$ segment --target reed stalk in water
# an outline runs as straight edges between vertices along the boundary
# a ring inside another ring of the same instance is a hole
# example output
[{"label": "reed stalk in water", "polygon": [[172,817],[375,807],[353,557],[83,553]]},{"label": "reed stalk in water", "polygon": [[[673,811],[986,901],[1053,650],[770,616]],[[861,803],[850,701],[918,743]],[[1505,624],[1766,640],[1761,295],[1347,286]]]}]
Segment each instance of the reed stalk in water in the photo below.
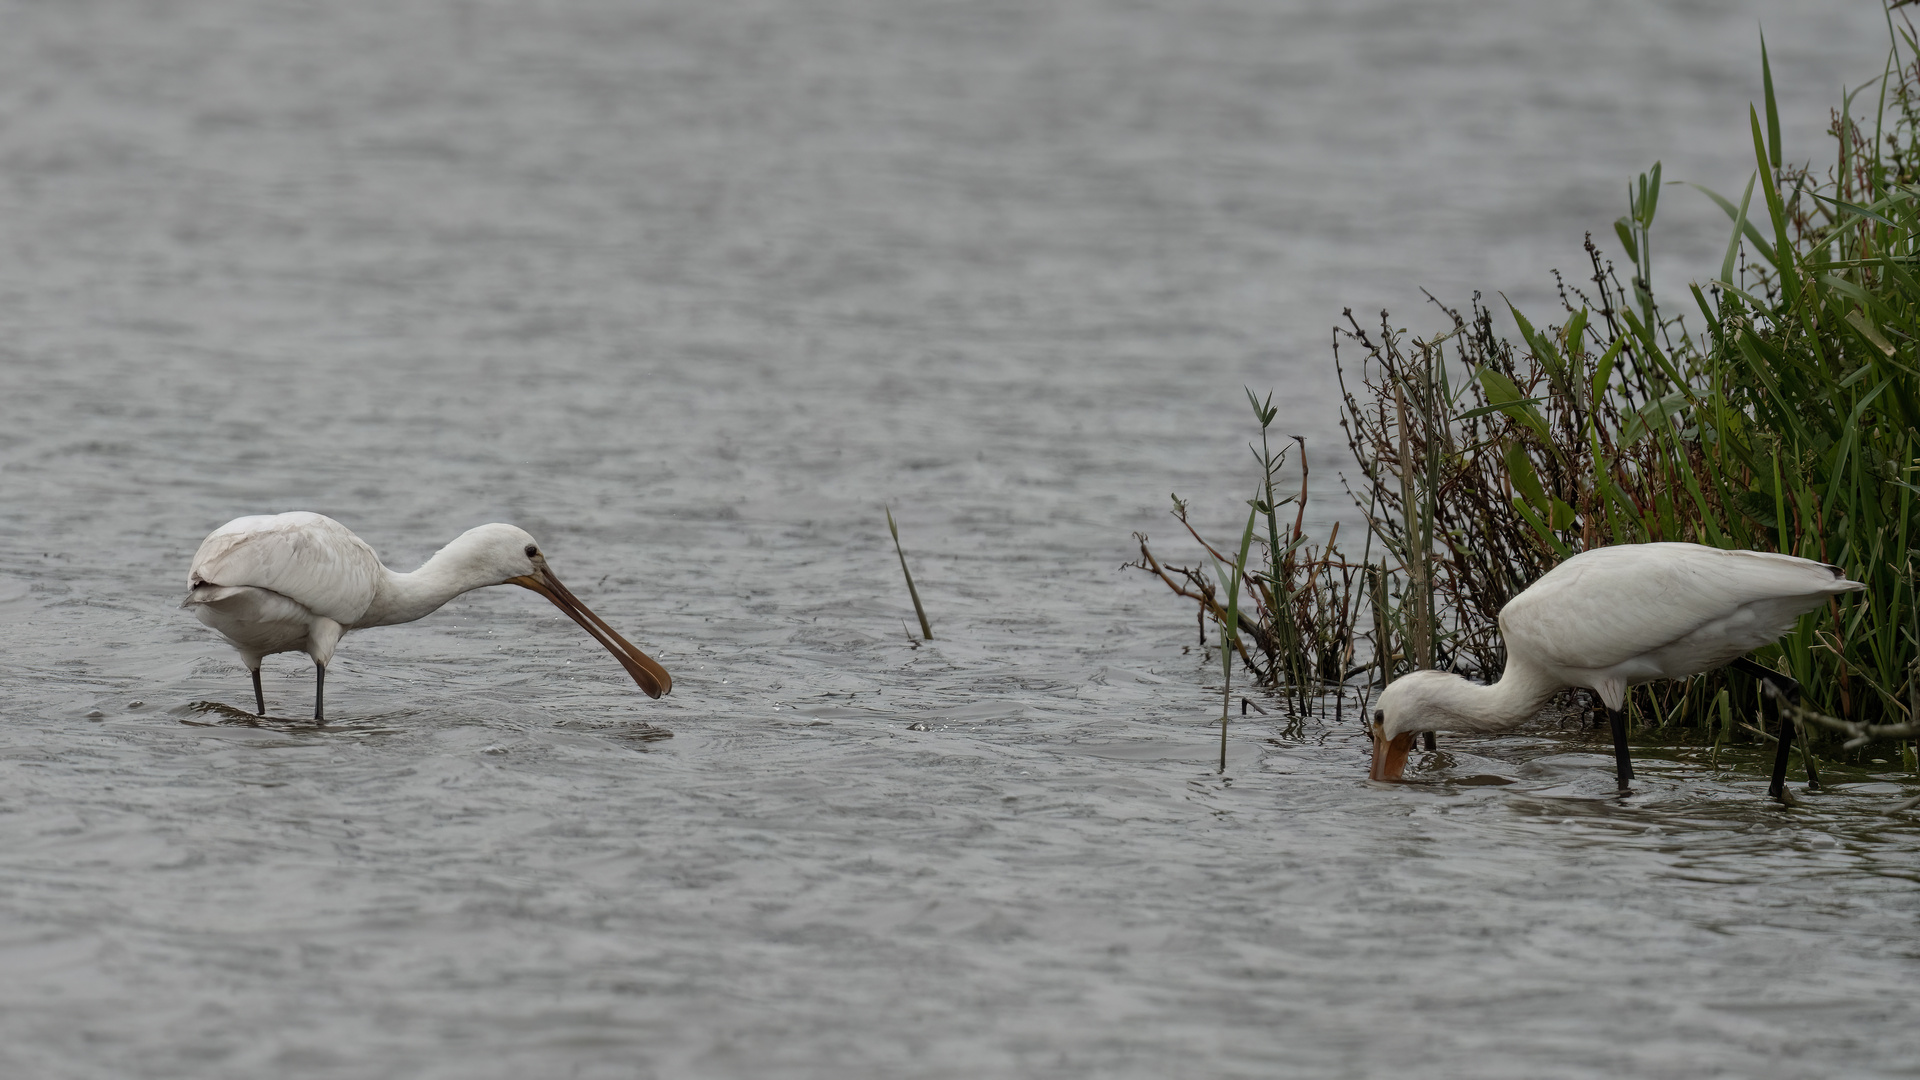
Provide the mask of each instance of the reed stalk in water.
[{"label": "reed stalk in water", "polygon": [[1227,608],[1221,621],[1223,680],[1223,698],[1221,719],[1220,772],[1224,775],[1226,768],[1227,740],[1231,695],[1232,662],[1240,631],[1239,608],[1241,591],[1258,511],[1257,504],[1249,514],[1237,556],[1230,571],[1216,561],[1216,572],[1228,598]]},{"label": "reed stalk in water", "polygon": [[928,619],[916,589],[902,549],[896,524],[890,513],[890,508],[883,507],[910,596],[925,640],[933,639]]}]

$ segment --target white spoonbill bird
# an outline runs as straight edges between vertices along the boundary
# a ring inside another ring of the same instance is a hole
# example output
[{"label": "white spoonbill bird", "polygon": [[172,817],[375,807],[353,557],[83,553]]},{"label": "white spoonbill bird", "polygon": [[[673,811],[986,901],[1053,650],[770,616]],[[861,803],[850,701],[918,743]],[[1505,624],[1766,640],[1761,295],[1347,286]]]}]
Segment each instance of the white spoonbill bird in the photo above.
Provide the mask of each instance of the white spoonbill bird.
[{"label": "white spoonbill bird", "polygon": [[[1783,554],[1715,548],[1685,543],[1647,543],[1594,548],[1567,559],[1510,601],[1498,614],[1508,665],[1494,685],[1475,684],[1455,674],[1423,669],[1401,677],[1382,691],[1373,720],[1372,780],[1399,780],[1416,733],[1430,731],[1493,732],[1511,729],[1531,718],[1553,693],[1568,686],[1593,689],[1610,714],[1619,784],[1624,789],[1633,776],[1627,750],[1624,709],[1627,687],[1659,679],[1680,678],[1732,664],[1796,697],[1799,689],[1790,679],[1744,659],[1745,654],[1779,639],[1805,614],[1825,605],[1831,597],[1867,587],[1845,578],[1839,567]],[[1780,798],[1792,728],[1783,718],[1775,765],[1774,795]]]},{"label": "white spoonbill bird", "polygon": [[289,651],[306,651],[316,663],[315,721],[323,721],[324,672],[340,639],[347,631],[419,620],[461,594],[487,586],[514,584],[544,595],[604,646],[651,698],[670,692],[673,681],[666,671],[591,612],[554,575],[534,538],[512,524],[486,524],[464,532],[412,573],[397,573],[384,566],[369,545],[334,519],[307,511],[237,518],[211,533],[196,552],[189,573],[190,592],[182,604],[234,646],[251,673],[259,715],[266,715],[259,667],[264,656]]}]

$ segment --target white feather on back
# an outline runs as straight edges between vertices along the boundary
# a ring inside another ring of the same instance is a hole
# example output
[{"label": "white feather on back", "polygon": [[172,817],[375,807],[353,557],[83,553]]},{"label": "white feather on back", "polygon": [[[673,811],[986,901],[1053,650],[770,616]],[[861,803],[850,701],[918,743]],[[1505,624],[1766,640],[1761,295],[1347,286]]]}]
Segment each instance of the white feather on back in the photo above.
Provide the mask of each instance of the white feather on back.
[{"label": "white feather on back", "polygon": [[385,568],[370,547],[333,518],[308,512],[278,514],[234,519],[208,536],[197,551],[190,569],[190,588],[203,583],[229,587],[245,586],[269,590],[292,599],[314,613],[350,627],[369,607]]},{"label": "white feather on back", "polygon": [[1786,634],[1799,616],[1822,605],[1830,595],[1861,589],[1863,585],[1843,579],[1822,563],[1779,554],[1719,549],[1684,543],[1656,543],[1595,548],[1566,560],[1508,603],[1498,618],[1510,651],[1524,650],[1531,659],[1555,668],[1604,669],[1665,648],[1704,630],[1715,640],[1689,643],[1732,658]]}]

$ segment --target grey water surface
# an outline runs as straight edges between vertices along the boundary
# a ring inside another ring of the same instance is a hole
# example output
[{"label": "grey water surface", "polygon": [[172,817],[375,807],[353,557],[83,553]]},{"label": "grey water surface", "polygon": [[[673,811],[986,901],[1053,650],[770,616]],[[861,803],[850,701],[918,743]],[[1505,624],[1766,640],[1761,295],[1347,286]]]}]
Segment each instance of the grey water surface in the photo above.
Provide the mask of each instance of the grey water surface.
[{"label": "grey water surface", "polygon": [[[1137,529],[1184,562],[1168,492],[1224,530],[1250,484],[1243,385],[1270,390],[1313,454],[1316,529],[1343,516],[1329,334],[1343,307],[1432,330],[1419,289],[1461,305],[1479,288],[1554,318],[1553,267],[1577,277],[1584,231],[1608,240],[1629,176],[1662,158],[1668,176],[1737,192],[1752,168],[1746,106],[1759,96],[1756,26],[1765,25],[1793,154],[1824,156],[1827,108],[1880,69],[1886,34],[1874,3],[1275,2],[329,3],[6,3],[0,31],[0,1074],[9,1077],[1884,1077],[1920,1075],[1915,815],[1885,812],[1917,789],[1895,764],[1853,773],[1791,813],[1766,804],[1758,763],[1643,745],[1637,794],[1614,800],[1604,748],[1579,730],[1443,741],[1404,787],[1365,782],[1366,742],[1352,719],[1236,718],[1225,776],[1215,770],[1219,684],[1187,607],[1125,562]],[[313,729],[306,658],[268,661],[269,723],[237,721],[251,694],[234,654],[177,606],[199,538],[232,516],[297,509],[333,514],[405,569],[472,524],[506,519],[533,531],[574,591],[675,673],[673,695],[650,702],[562,614],[520,589],[474,593],[421,623],[349,636],[329,674],[330,726]],[[1728,223],[1691,189],[1669,188],[1656,237],[1667,296],[1718,267]],[[917,645],[881,506],[896,514],[938,637]]]}]

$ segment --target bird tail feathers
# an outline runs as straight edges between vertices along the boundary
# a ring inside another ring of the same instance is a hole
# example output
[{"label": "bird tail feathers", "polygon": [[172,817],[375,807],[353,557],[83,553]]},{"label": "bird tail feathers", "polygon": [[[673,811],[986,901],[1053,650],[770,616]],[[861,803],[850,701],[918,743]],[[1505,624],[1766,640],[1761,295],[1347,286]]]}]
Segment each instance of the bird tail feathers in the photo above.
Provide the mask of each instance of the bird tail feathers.
[{"label": "bird tail feathers", "polygon": [[243,590],[239,587],[228,587],[209,584],[199,584],[194,586],[179,606],[184,608],[197,604],[213,604],[240,594]]}]

